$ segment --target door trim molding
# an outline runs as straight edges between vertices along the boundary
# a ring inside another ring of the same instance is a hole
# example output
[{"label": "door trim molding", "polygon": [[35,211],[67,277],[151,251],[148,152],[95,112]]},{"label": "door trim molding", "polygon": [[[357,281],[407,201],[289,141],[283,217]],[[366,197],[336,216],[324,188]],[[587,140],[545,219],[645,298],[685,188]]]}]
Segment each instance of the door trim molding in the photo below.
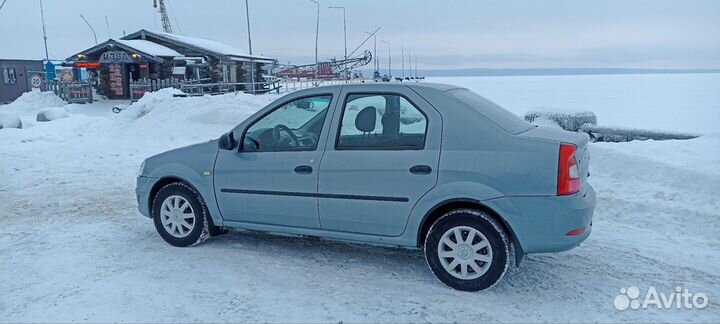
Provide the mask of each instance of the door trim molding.
[{"label": "door trim molding", "polygon": [[361,200],[374,201],[401,202],[409,202],[409,198],[403,197],[381,196],[359,195],[340,194],[318,193],[296,192],[261,190],[235,189],[230,188],[222,188],[220,191],[224,193],[232,193],[249,194],[266,195],[287,196],[320,198],[339,199]]}]

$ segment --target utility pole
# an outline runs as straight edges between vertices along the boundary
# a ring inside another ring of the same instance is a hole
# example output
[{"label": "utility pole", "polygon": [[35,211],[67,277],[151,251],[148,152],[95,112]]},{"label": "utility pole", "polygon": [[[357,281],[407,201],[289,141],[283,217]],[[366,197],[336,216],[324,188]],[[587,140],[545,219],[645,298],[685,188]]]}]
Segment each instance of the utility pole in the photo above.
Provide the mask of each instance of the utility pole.
[{"label": "utility pole", "polygon": [[248,0],[245,0],[246,8],[247,29],[248,33],[248,42],[250,59],[251,69],[251,79],[252,93],[255,94],[255,75],[254,62],[252,56],[252,50],[251,35],[250,24],[249,11]]},{"label": "utility pole", "polygon": [[381,40],[381,42],[387,44],[388,46],[388,78],[392,79],[391,68],[391,49],[392,45],[389,42]]},{"label": "utility pole", "polygon": [[319,68],[318,63],[318,44],[319,32],[320,4],[318,1],[314,0],[309,0],[311,1],[317,5],[317,14],[316,25],[315,46],[315,74],[314,72],[315,83],[316,87],[318,84],[318,72]]},{"label": "utility pole", "polygon": [[347,83],[347,62],[346,62],[348,58],[347,55],[347,40],[346,19],[346,7],[331,6],[328,8],[335,9],[342,9],[343,13],[343,18],[344,40],[344,61],[345,59],[343,71],[343,76]]},{"label": "utility pole", "polygon": [[44,16],[44,12],[42,0],[39,0],[40,4],[41,18],[43,34],[44,46],[46,56],[46,60],[50,61],[49,60],[49,54],[47,44],[47,38],[45,22]]},{"label": "utility pole", "polygon": [[98,44],[97,37],[96,33],[94,29],[85,18],[81,13],[80,16],[88,26],[91,30],[92,31],[94,36],[95,44]]}]

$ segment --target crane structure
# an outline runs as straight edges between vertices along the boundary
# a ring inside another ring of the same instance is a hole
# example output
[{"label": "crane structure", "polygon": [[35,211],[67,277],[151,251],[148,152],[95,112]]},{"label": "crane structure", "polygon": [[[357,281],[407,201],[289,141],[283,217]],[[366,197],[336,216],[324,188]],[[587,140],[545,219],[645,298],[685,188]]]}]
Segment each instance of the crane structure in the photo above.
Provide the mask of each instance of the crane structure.
[{"label": "crane structure", "polygon": [[315,64],[295,65],[285,65],[278,67],[273,75],[277,77],[286,78],[306,78],[311,79],[316,77],[319,79],[332,79],[339,78],[341,74],[344,70],[351,70],[355,68],[369,64],[372,60],[372,53],[366,49],[360,55],[341,60],[332,60],[324,62],[319,62],[316,66]]},{"label": "crane structure", "polygon": [[153,0],[153,4],[154,8],[157,8],[161,16],[161,20],[163,29],[164,32],[169,33],[173,33],[172,28],[165,4],[165,0]]}]

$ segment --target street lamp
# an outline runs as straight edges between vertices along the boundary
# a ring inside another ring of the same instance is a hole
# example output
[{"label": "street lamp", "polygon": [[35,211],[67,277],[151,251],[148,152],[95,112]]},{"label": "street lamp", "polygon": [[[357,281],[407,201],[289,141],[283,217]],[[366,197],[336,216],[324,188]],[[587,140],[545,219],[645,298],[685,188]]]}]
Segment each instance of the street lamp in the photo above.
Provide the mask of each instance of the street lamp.
[{"label": "street lamp", "polygon": [[347,40],[346,19],[346,11],[345,7],[337,6],[331,6],[327,8],[334,9],[342,9],[343,13],[343,17],[344,39],[344,62],[344,79],[347,80]]},{"label": "street lamp", "polygon": [[388,78],[390,79],[392,78],[391,69],[391,43],[381,40],[381,42],[387,44],[388,46]]},{"label": "street lamp", "polygon": [[417,71],[417,53],[415,56],[415,76],[416,80],[418,78]]},{"label": "street lamp", "polygon": [[403,45],[397,44],[397,45],[401,47],[401,63],[402,70],[401,75],[403,79],[405,78],[404,69],[404,55],[405,49]]},{"label": "street lamp", "polygon": [[319,27],[320,5],[319,1],[313,0],[309,0],[312,2],[316,4],[317,6],[317,14],[316,27],[315,48],[315,81],[316,79],[315,83],[317,86],[318,74],[318,68],[319,70],[318,61],[318,47]]},{"label": "street lamp", "polygon": [[248,0],[245,0],[246,8],[247,29],[248,35],[248,42],[250,59],[251,71],[251,81],[252,93],[255,94],[255,70],[254,61],[252,55],[251,31],[250,29],[249,10]]},{"label": "street lamp", "polygon": [[379,73],[379,62],[377,58],[377,46],[376,33],[366,32],[364,32],[373,36],[374,52],[373,50],[374,67],[373,65],[374,71]]},{"label": "street lamp", "polygon": [[98,43],[97,38],[97,37],[96,33],[94,29],[85,18],[81,13],[80,16],[88,26],[91,30],[93,32],[95,43],[96,44]]}]

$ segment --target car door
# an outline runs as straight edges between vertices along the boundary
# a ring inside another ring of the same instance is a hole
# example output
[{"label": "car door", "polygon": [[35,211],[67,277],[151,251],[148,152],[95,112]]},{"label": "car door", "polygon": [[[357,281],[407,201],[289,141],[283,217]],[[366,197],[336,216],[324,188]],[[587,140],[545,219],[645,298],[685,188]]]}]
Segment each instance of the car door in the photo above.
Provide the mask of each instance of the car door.
[{"label": "car door", "polygon": [[320,222],[323,230],[348,232],[386,236],[398,236],[403,233],[412,208],[418,200],[436,184],[440,150],[442,124],[440,115],[433,107],[408,87],[393,87],[390,93],[381,85],[367,85],[362,92],[342,90],[326,146],[326,151],[321,162],[318,189]]},{"label": "car door", "polygon": [[333,93],[321,93],[319,94],[290,99],[270,109],[243,129],[238,130],[237,138],[242,145],[236,150],[228,151],[220,150],[215,164],[214,179],[215,189],[218,205],[225,220],[249,223],[319,229],[317,198],[318,167],[327,136],[329,120],[332,114]]}]

